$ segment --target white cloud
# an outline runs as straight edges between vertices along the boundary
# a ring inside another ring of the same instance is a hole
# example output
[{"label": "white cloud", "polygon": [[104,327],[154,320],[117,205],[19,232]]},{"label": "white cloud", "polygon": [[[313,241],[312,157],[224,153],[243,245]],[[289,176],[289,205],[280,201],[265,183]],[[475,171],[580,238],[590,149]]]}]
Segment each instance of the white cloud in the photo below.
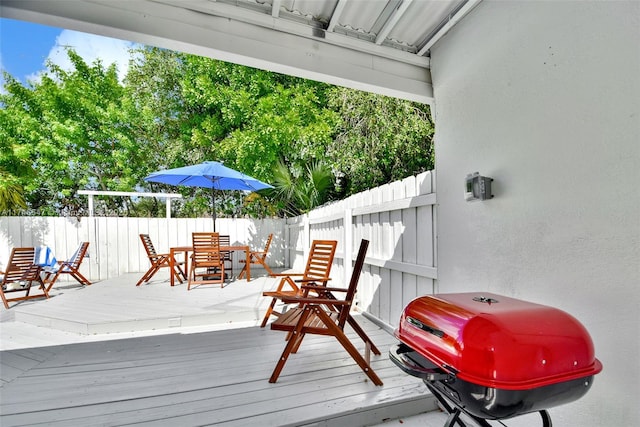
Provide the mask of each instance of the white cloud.
[{"label": "white cloud", "polygon": [[[136,45],[132,42],[69,30],[63,30],[56,40],[56,43],[49,53],[47,59],[67,71],[71,71],[73,68],[66,52],[66,48],[71,48],[82,57],[87,64],[92,64],[96,59],[100,59],[105,68],[115,62],[118,72],[118,76],[121,81],[125,77],[128,70],[128,64],[130,57],[129,50]],[[34,75],[28,76],[27,80],[39,80],[40,71]]]}]

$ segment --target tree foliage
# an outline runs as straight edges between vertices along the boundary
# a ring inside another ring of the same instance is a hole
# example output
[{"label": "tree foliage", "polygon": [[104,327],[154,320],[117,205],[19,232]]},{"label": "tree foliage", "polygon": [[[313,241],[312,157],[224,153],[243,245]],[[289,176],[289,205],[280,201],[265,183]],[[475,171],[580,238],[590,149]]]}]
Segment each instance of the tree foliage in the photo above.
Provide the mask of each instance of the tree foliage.
[{"label": "tree foliage", "polygon": [[428,170],[432,169],[434,164],[432,139],[434,128],[431,120],[429,106],[349,89],[332,88],[330,100],[332,108],[340,112],[341,120],[334,139],[328,146],[327,153],[332,161],[337,176],[344,177],[344,184],[347,194],[352,194]]},{"label": "tree foliage", "polygon": [[[70,72],[50,63],[41,79],[24,85],[6,73],[4,91],[0,96],[0,211],[9,212],[26,207],[42,215],[82,214],[86,202],[76,194],[79,189],[132,191],[143,190],[181,192],[186,198],[173,204],[175,216],[199,216],[211,211],[209,190],[186,187],[169,187],[145,182],[143,178],[152,171],[198,163],[205,160],[216,160],[277,187],[273,190],[247,196],[238,192],[225,192],[216,197],[218,215],[295,215],[337,198],[432,168],[433,162],[432,139],[433,127],[427,106],[167,50],[145,47],[131,51],[130,68],[123,82],[118,81],[115,66],[104,67],[100,61],[88,64],[70,48],[67,53],[74,67]],[[101,207],[119,215],[164,215],[164,205],[153,199],[104,199]]]}]

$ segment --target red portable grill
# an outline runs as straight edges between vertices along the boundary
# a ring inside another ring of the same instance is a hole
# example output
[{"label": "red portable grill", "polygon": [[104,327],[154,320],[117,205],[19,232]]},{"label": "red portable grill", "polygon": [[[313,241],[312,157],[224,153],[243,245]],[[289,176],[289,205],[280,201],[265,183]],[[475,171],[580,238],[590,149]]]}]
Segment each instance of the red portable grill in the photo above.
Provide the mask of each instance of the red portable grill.
[{"label": "red portable grill", "polygon": [[551,427],[551,419],[546,409],[575,400],[583,396],[591,387],[594,375],[602,371],[602,364],[595,358],[593,343],[586,329],[574,318],[561,310],[508,297],[487,293],[458,293],[418,297],[405,307],[395,334],[401,343],[390,350],[391,360],[406,373],[421,378],[450,415],[444,426],[465,425],[460,416],[463,412],[481,426],[491,427],[487,420],[499,420],[539,411],[544,427]]}]

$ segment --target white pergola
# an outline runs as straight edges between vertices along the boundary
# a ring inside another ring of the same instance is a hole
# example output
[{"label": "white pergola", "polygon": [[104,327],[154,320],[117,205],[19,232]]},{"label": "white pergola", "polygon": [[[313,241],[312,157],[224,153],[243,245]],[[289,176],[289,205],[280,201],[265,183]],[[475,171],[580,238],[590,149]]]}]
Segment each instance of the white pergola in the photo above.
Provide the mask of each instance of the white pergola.
[{"label": "white pergola", "polygon": [[139,197],[147,197],[166,198],[166,218],[171,218],[171,198],[182,198],[182,194],[172,193],[160,193],[138,192],[101,191],[93,190],[79,190],[78,194],[88,196],[88,203],[89,217],[94,217],[94,196]]}]

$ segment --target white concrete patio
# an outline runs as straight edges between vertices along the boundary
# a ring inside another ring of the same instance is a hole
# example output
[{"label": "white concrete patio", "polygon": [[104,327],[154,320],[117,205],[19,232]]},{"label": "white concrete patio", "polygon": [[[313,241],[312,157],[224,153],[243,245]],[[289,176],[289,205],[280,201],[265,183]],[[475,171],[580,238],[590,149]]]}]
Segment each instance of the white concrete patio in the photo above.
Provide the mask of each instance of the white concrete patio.
[{"label": "white concrete patio", "polygon": [[[372,366],[384,382],[382,387],[374,386],[334,339],[307,336],[298,354],[291,357],[276,384],[269,384],[267,380],[284,346],[284,334],[257,326],[264,309],[263,289],[272,289],[274,281],[258,275],[249,283],[243,280],[230,282],[223,290],[212,285],[186,291],[186,285],[169,286],[167,276],[161,273],[147,285],[135,287],[139,274],[130,274],[82,288],[71,282],[60,282],[51,292],[52,298],[24,302],[2,311],[0,318],[0,422],[1,426],[24,425],[198,425],[298,425],[348,426],[390,424],[442,426],[446,417],[438,411],[411,418],[435,408],[434,401],[420,381],[403,373],[389,361],[386,351],[396,340],[387,332],[359,315],[358,320],[384,354],[373,357]],[[350,333],[362,351],[358,337]]]}]

